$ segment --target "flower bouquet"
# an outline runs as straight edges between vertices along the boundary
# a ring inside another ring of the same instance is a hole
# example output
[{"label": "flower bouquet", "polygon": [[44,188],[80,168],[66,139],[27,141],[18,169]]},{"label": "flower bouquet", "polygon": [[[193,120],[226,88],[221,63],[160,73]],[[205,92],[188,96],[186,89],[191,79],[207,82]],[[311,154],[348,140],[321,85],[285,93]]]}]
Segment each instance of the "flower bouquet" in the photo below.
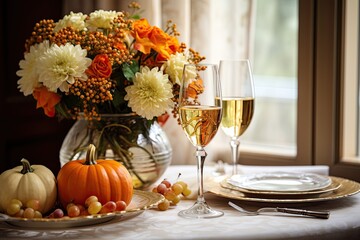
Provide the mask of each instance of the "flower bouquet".
[{"label": "flower bouquet", "polygon": [[[129,12],[122,12],[98,10],[89,14],[77,13],[72,12],[57,22],[50,20],[42,20],[36,24],[30,37],[26,40],[24,58],[19,62],[20,69],[16,73],[20,78],[18,82],[18,88],[25,96],[32,95],[37,102],[36,108],[43,108],[45,114],[50,117],[81,119],[90,122],[87,132],[79,143],[74,143],[70,160],[77,156],[79,152],[95,141],[90,135],[89,128],[97,130],[99,134],[96,143],[99,156],[106,156],[110,145],[112,154],[118,156],[131,171],[131,160],[133,153],[128,152],[130,148],[136,145],[144,150],[151,156],[153,151],[152,147],[142,147],[139,143],[139,134],[135,134],[140,127],[146,125],[150,127],[156,121],[163,123],[167,118],[169,109],[177,118],[177,102],[184,63],[197,63],[205,59],[195,51],[179,41],[176,26],[169,20],[165,30],[150,25],[146,19],[140,18],[138,14],[140,7],[136,2],[129,4]],[[103,115],[126,114],[147,120],[129,128],[126,121],[120,124],[103,120]],[[114,130],[108,126],[119,128]]]}]

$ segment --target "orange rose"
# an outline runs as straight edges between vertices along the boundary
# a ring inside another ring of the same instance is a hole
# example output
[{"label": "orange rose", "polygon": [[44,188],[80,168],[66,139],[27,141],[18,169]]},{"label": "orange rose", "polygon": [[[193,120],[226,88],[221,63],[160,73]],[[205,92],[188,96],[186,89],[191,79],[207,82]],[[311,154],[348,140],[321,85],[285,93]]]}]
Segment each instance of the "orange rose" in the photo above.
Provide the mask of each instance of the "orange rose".
[{"label": "orange rose", "polygon": [[98,54],[93,60],[91,64],[87,70],[86,69],[86,74],[91,77],[91,76],[94,77],[109,78],[111,75],[112,71],[112,67],[108,57],[106,54]]},{"label": "orange rose", "polygon": [[180,46],[179,42],[177,38],[173,36],[169,36],[169,38],[167,42],[168,47],[168,51],[170,54],[170,55],[174,54],[179,51],[180,47]]},{"label": "orange rose", "polygon": [[[170,55],[174,54],[179,51],[180,45],[177,38],[172,36],[168,36],[166,44],[166,47],[163,49],[164,51],[160,53],[157,57],[157,60],[160,61],[164,61],[168,59]],[[165,51],[165,55],[164,53]]]},{"label": "orange rose", "polygon": [[165,60],[169,58],[171,54],[174,54],[179,48],[179,43],[177,38],[171,36],[166,33],[161,29],[155,26],[151,27],[146,19],[141,19],[133,23],[133,29],[132,34],[136,41],[135,40],[134,48],[139,51],[145,54],[149,54],[152,49],[159,53],[158,60]]},{"label": "orange rose", "polygon": [[136,36],[136,41],[134,45],[134,48],[139,51],[145,54],[149,54],[154,46],[154,44],[148,39],[150,38],[137,38]]},{"label": "orange rose", "polygon": [[148,36],[150,33],[152,29],[152,25],[151,27],[146,19],[141,19],[136,21],[135,21],[132,26],[133,28],[133,33],[132,31],[133,37],[144,38],[148,38]]},{"label": "orange rose", "polygon": [[59,95],[53,92],[48,91],[48,89],[47,88],[43,86],[44,87],[37,88],[33,91],[33,95],[36,100],[37,100],[37,104],[36,108],[40,108],[41,106],[44,110],[45,114],[46,115],[50,117],[54,117],[55,115],[55,106],[60,102],[61,98]]},{"label": "orange rose", "polygon": [[149,38],[154,45],[153,49],[161,55],[164,56],[165,59],[167,59],[171,56],[170,55],[168,52],[168,47],[167,42],[168,44],[169,35],[164,32],[164,31],[157,27],[154,27],[149,37]]},{"label": "orange rose", "polygon": [[151,27],[146,19],[141,19],[139,20],[134,22],[132,28],[133,26],[133,29],[132,34],[136,41],[135,40],[134,48],[139,51],[145,54],[149,54],[152,48],[153,48],[153,44],[148,37],[152,30],[152,27]]}]

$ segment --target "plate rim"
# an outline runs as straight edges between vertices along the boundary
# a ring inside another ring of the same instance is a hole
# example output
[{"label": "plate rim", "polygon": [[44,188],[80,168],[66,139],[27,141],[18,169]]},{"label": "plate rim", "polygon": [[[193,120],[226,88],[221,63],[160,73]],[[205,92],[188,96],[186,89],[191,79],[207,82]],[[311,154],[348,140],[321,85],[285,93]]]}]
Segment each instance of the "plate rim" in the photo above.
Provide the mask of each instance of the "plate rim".
[{"label": "plate rim", "polygon": [[[241,175],[241,174],[231,176],[228,178],[228,182],[230,185],[251,191],[255,191],[262,192],[260,191],[269,192],[296,192],[313,191],[322,189],[330,186],[332,182],[330,176],[322,175],[314,173],[289,172],[283,171],[277,171],[275,172],[266,172],[249,174],[245,174]],[[296,178],[300,179],[303,177],[311,177],[315,182],[317,179],[321,179],[325,182],[319,184],[318,186],[309,187],[302,189],[296,190],[274,189],[260,189],[255,187],[244,185],[244,183],[250,182],[253,179],[259,179],[264,177],[278,179],[284,176],[288,176],[291,178]],[[236,177],[241,179],[239,180],[243,180],[243,184],[236,180],[232,179]]]}]

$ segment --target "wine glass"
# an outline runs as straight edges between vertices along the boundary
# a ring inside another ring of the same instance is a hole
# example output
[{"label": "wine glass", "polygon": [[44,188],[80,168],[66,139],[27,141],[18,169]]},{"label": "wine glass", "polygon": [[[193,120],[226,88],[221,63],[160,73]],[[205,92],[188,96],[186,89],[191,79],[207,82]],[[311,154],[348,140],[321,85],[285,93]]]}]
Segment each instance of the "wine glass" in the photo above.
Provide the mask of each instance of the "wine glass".
[{"label": "wine glass", "polygon": [[238,150],[240,142],[239,139],[242,134],[246,131],[252,119],[254,111],[254,101],[255,97],[254,92],[254,85],[250,63],[248,59],[242,60],[220,60],[219,75],[222,87],[222,97],[223,117],[220,125],[225,134],[231,138],[230,143],[232,155],[232,159],[233,167],[232,174],[237,175],[237,162],[239,154]]},{"label": "wine glass", "polygon": [[212,209],[206,202],[203,193],[203,170],[205,159],[207,154],[204,148],[213,138],[217,133],[221,120],[222,113],[221,90],[220,83],[218,76],[217,65],[211,64],[186,64],[183,69],[183,75],[179,98],[179,113],[181,126],[187,137],[192,144],[196,149],[195,155],[197,160],[197,170],[198,192],[197,200],[191,208],[179,212],[179,216],[187,218],[212,218],[222,216],[223,212]]}]

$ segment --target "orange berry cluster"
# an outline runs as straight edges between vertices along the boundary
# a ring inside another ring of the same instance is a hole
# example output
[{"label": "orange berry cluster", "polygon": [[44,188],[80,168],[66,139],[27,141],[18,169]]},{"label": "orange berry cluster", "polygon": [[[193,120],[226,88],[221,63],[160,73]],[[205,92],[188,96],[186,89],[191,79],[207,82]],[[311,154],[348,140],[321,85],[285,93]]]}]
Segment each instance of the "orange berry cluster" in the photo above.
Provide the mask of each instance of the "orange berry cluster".
[{"label": "orange berry cluster", "polygon": [[73,116],[79,116],[80,111],[81,113],[82,111],[86,120],[92,120],[93,118],[97,119],[99,116],[96,107],[97,104],[102,103],[113,100],[113,97],[111,93],[111,89],[115,87],[115,83],[109,79],[105,78],[101,78],[91,77],[86,81],[82,81],[77,79],[74,84],[71,85],[68,93],[65,94],[69,95],[73,95],[79,97],[83,101],[82,108],[74,107],[71,109],[69,109],[69,113]]}]

